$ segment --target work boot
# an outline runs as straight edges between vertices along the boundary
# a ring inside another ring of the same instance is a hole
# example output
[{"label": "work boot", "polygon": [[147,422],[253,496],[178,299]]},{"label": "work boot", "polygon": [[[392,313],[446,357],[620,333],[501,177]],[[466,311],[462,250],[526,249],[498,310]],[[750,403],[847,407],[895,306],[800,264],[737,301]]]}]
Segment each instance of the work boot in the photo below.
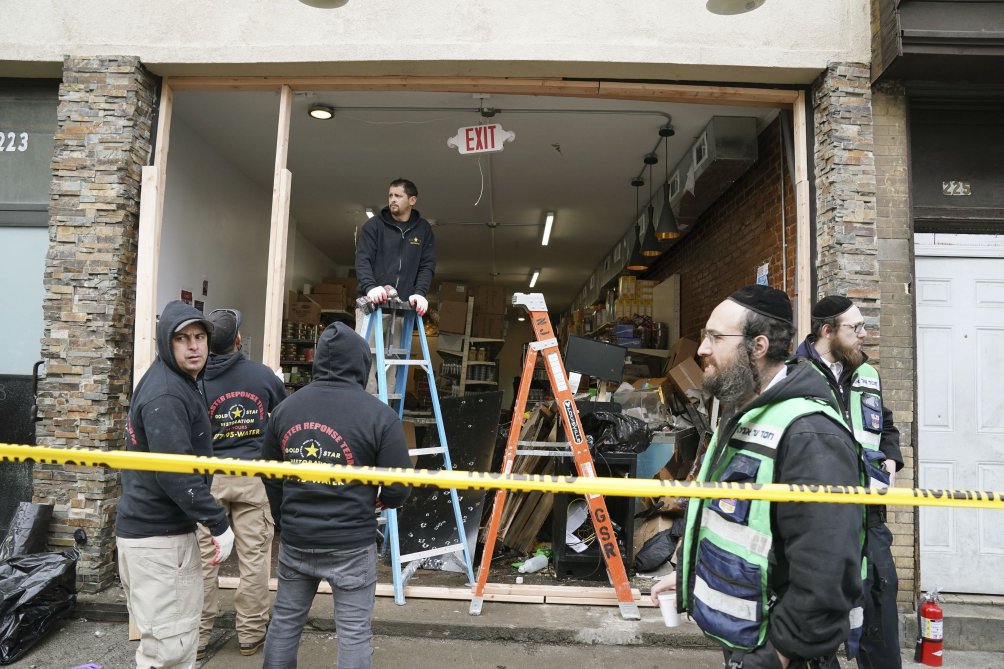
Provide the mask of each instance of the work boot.
[{"label": "work boot", "polygon": [[241,655],[248,656],[256,654],[263,646],[265,642],[265,636],[262,636],[261,638],[255,641],[246,643],[243,642],[239,643],[239,650]]}]

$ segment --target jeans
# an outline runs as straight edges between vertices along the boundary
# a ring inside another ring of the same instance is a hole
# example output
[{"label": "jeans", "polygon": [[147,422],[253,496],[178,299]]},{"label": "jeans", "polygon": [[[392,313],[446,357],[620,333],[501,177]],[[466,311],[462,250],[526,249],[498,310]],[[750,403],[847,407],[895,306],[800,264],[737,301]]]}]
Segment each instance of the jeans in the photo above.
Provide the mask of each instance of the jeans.
[{"label": "jeans", "polygon": [[295,669],[300,636],[321,579],[327,580],[331,587],[334,604],[334,618],[338,640],[337,667],[344,669],[370,669],[372,650],[371,620],[376,588],[376,543],[364,547],[340,550],[334,549],[300,549],[281,542],[279,552],[278,587],[264,650],[264,669]]}]

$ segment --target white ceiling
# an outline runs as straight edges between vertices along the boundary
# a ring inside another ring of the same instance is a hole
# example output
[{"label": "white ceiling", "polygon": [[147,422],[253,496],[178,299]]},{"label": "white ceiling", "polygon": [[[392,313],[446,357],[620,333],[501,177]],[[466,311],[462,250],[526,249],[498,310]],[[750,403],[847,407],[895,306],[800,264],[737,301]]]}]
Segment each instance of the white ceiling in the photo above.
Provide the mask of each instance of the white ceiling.
[{"label": "white ceiling", "polygon": [[[635,191],[629,181],[643,169],[643,156],[658,144],[659,164],[653,168],[654,195],[665,179],[665,152],[657,132],[670,115],[677,135],[669,139],[669,165],[674,167],[713,115],[757,116],[761,130],[778,113],[772,109],[492,94],[484,101],[468,93],[359,92],[295,94],[287,165],[293,174],[291,211],[300,232],[339,265],[353,265],[353,229],[365,221],[364,208],[385,206],[388,182],[397,177],[413,179],[419,190],[418,210],[436,224],[437,278],[506,286],[510,290],[526,290],[532,268],[542,268],[536,290],[543,292],[551,309],[565,309],[597,266],[635,220]],[[240,171],[264,188],[271,190],[279,94],[251,92],[178,92],[173,111]],[[484,119],[477,111],[482,105],[499,111],[491,120],[517,135],[500,153],[463,156],[445,143],[461,126],[476,125]],[[334,119],[322,121],[308,117],[308,107],[321,103],[336,108]],[[548,248],[539,245],[546,211],[557,214]],[[648,198],[648,184],[641,189],[643,204]],[[497,228],[488,227],[493,212]]]}]

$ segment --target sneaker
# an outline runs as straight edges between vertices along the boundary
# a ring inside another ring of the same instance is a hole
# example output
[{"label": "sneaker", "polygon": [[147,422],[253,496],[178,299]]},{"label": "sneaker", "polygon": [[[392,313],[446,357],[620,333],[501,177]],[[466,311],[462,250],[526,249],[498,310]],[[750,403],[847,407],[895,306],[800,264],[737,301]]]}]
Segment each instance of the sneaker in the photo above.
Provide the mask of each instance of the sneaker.
[{"label": "sneaker", "polygon": [[245,643],[239,643],[239,650],[241,655],[248,656],[256,654],[263,646],[265,642],[265,635],[256,641]]},{"label": "sneaker", "polygon": [[198,646],[196,654],[196,661],[200,661],[206,658],[207,652],[207,646]]}]

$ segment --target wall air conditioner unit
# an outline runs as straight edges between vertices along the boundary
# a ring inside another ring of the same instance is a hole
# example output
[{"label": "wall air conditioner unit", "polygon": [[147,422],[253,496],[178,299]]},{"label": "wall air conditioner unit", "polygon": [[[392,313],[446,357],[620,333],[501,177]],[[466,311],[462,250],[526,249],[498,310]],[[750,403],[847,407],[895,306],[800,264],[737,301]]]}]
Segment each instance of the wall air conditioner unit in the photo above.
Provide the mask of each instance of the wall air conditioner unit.
[{"label": "wall air conditioner unit", "polygon": [[685,231],[757,160],[757,118],[748,117],[715,116],[711,120],[675,168],[674,179],[679,178],[679,187],[675,194],[670,181],[670,200],[680,226]]}]

